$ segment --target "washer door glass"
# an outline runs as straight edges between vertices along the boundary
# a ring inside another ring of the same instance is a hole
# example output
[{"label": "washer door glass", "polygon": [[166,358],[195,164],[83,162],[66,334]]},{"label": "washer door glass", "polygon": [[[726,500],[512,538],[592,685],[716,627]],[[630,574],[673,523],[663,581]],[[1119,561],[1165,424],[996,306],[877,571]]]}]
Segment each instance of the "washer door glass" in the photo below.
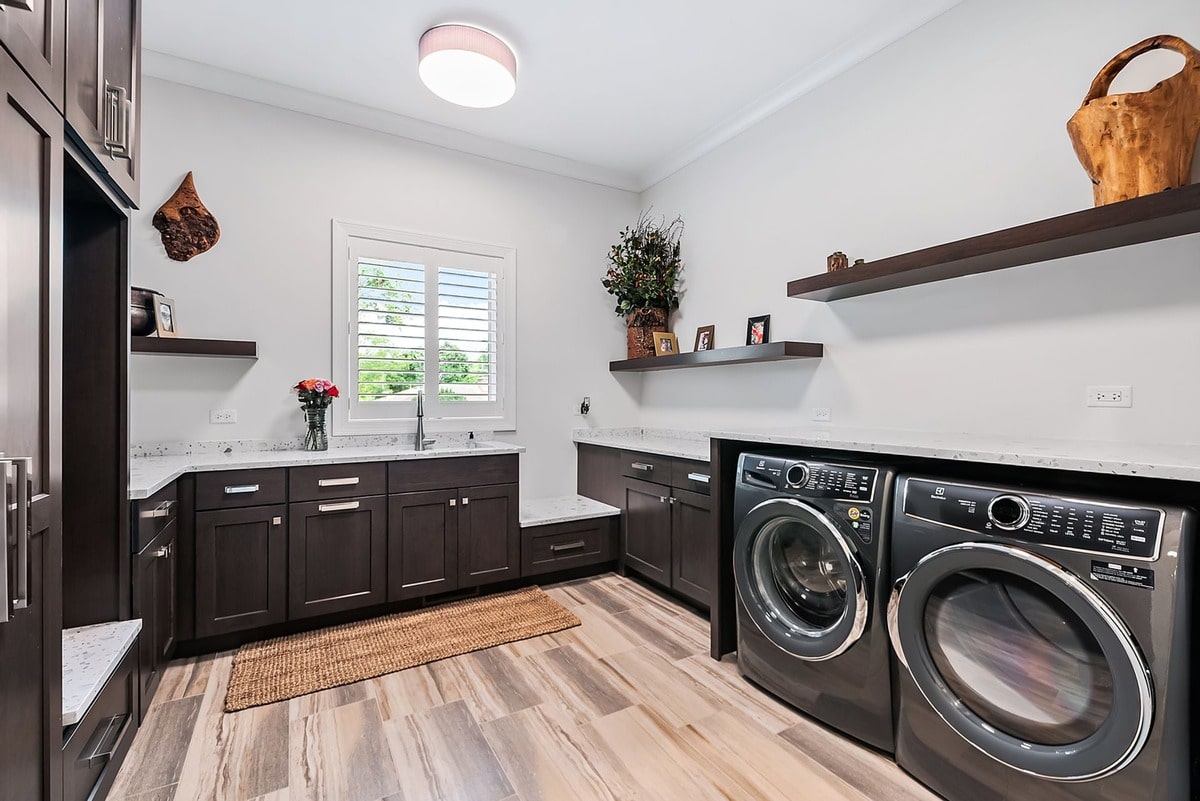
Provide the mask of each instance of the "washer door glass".
[{"label": "washer door glass", "polygon": [[983,721],[1018,738],[1040,744],[1063,745],[1081,741],[1098,731],[1113,709],[1113,676],[1099,643],[1082,619],[1057,597],[1027,579],[999,570],[976,570],[953,574],[934,586],[927,601],[924,624],[926,641],[934,664],[952,692]]},{"label": "washer door glass", "polygon": [[760,631],[776,645],[794,655],[813,661],[827,659],[842,653],[861,637],[868,617],[864,574],[855,550],[830,518],[813,506],[789,498],[763,502],[749,513],[743,522],[735,542],[734,565],[735,578],[741,603]]}]

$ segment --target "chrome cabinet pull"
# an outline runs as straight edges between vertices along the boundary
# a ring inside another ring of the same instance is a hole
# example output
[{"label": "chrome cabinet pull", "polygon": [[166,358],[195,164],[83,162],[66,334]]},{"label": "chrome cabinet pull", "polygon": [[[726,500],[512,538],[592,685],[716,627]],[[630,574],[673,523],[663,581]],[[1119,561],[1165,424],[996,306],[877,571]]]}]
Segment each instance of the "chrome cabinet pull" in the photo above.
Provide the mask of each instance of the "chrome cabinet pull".
[{"label": "chrome cabinet pull", "polygon": [[321,504],[318,507],[318,511],[323,513],[326,512],[347,511],[359,509],[360,505],[360,501],[350,501],[341,503]]},{"label": "chrome cabinet pull", "polygon": [[128,97],[128,88],[110,84],[106,80],[104,91],[104,148],[112,158],[128,159],[132,158],[130,144],[130,134],[132,114],[132,104]]},{"label": "chrome cabinet pull", "polygon": [[97,733],[89,743],[89,747],[85,748],[85,753],[79,757],[78,762],[85,763],[89,768],[93,768],[100,764],[106,763],[112,756],[120,739],[120,733],[124,730],[125,724],[129,716],[125,713],[108,718],[103,728],[97,729]]},{"label": "chrome cabinet pull", "polygon": [[641,462],[631,462],[631,468],[636,470],[649,472],[654,470],[654,466],[651,464]]},{"label": "chrome cabinet pull", "polygon": [[163,546],[156,550],[154,554],[155,558],[165,558],[169,556],[171,551],[169,546]]},{"label": "chrome cabinet pull", "polygon": [[674,497],[670,497],[667,499],[669,504],[673,505],[676,503],[677,499]]},{"label": "chrome cabinet pull", "polygon": [[168,517],[177,501],[167,501],[163,502],[153,510],[143,511],[139,516],[144,519],[152,519]]},{"label": "chrome cabinet pull", "polygon": [[707,484],[710,482],[710,475],[696,472],[691,472],[686,475],[689,480]]},{"label": "chrome cabinet pull", "polygon": [[356,476],[352,477],[323,479],[318,479],[318,487],[324,487],[353,486],[359,484],[360,478]]},{"label": "chrome cabinet pull", "polygon": [[584,548],[586,545],[585,541],[582,540],[574,542],[561,544],[553,544],[548,547],[551,552],[557,552]]},{"label": "chrome cabinet pull", "polygon": [[224,486],[224,493],[228,495],[243,494],[247,494],[257,492],[260,488],[260,484],[253,484],[247,485]]},{"label": "chrome cabinet pull", "polygon": [[29,519],[31,487],[32,457],[25,457],[12,460],[16,470],[17,503],[16,516],[17,557],[18,562],[16,579],[15,598],[13,602],[13,610],[28,609],[30,599],[29,580],[29,557],[30,523]]},{"label": "chrome cabinet pull", "polygon": [[281,525],[283,519],[279,516],[272,517],[272,525],[275,526]]},{"label": "chrome cabinet pull", "polygon": [[659,499],[660,503],[666,503],[668,499],[666,496],[659,496]]},{"label": "chrome cabinet pull", "polygon": [[462,500],[462,503],[464,506],[469,504],[469,498],[465,496]]},{"label": "chrome cabinet pull", "polygon": [[8,622],[11,617],[9,580],[8,541],[8,521],[11,508],[8,500],[9,496],[9,478],[12,467],[12,460],[0,460],[0,623]]},{"label": "chrome cabinet pull", "polygon": [[449,502],[449,506],[451,507],[455,507],[457,502],[456,499],[450,499]]}]

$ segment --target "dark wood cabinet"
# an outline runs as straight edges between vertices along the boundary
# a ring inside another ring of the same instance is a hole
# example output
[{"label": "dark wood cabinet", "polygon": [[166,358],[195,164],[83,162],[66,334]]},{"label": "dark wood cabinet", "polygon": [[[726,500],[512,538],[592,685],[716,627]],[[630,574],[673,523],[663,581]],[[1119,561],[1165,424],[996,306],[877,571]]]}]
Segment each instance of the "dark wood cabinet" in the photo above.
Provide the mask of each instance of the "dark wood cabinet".
[{"label": "dark wood cabinet", "polygon": [[624,534],[622,539],[624,565],[666,586],[670,586],[672,542],[672,516],[669,502],[670,488],[636,479],[625,479],[623,508],[625,512]]},{"label": "dark wood cabinet", "polygon": [[517,483],[465,488],[460,490],[458,546],[459,587],[478,586],[520,577],[520,539]]},{"label": "dark wood cabinet", "polygon": [[711,607],[715,586],[717,562],[717,548],[713,534],[714,528],[711,516],[711,501],[709,496],[673,487],[671,504],[672,516],[672,551],[671,586],[678,591],[700,604]]},{"label": "dark wood cabinet", "polygon": [[399,494],[389,497],[387,550],[388,568],[388,587],[387,600],[394,601],[436,594],[453,590],[459,587],[458,552],[458,490],[445,490]]},{"label": "dark wood cabinet", "polygon": [[204,511],[196,513],[195,536],[195,590],[196,636],[202,638],[284,622],[288,614],[286,506],[280,505],[268,506]]},{"label": "dark wood cabinet", "polygon": [[386,497],[378,496],[348,500],[294,503],[289,506],[289,538],[288,617],[296,619],[381,604],[386,600],[387,550]]},{"label": "dark wood cabinet", "polygon": [[139,186],[141,62],[141,0],[67,0],[66,65],[64,111],[71,135],[89,152],[96,167],[103,171],[116,189],[135,208],[139,201]]},{"label": "dark wood cabinet", "polygon": [[621,451],[611,448],[579,443],[577,453],[577,493],[622,509],[624,501],[624,487],[621,478]]},{"label": "dark wood cabinet", "polygon": [[173,520],[134,558],[133,581],[133,617],[142,619],[142,628],[138,640],[140,688],[139,699],[139,721],[144,718],[160,681],[163,667],[173,657],[177,638],[178,548],[177,523]]},{"label": "dark wood cabinet", "polygon": [[[61,311],[63,126],[60,114],[4,49],[0,49],[0,210],[0,328],[0,450],[7,459],[30,457],[29,481],[22,492],[15,471],[6,465],[0,480],[8,535],[0,541],[4,579],[0,599],[6,619],[0,626],[0,797],[15,799],[57,798],[61,793],[62,768],[61,687],[61,510],[62,500]],[[7,26],[0,33],[10,47]]]},{"label": "dark wood cabinet", "polygon": [[57,108],[62,108],[65,67],[65,0],[29,0],[30,10],[11,5],[0,7],[0,42]]}]

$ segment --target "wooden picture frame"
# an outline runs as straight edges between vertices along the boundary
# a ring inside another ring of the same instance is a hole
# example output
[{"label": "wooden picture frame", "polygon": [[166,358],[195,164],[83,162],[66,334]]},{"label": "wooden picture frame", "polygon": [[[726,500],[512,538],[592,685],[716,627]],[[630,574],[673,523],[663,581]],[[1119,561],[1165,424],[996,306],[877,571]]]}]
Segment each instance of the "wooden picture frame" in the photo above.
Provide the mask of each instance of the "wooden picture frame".
[{"label": "wooden picture frame", "polygon": [[678,340],[675,334],[667,332],[653,332],[655,352],[655,356],[671,356],[679,354]]},{"label": "wooden picture frame", "polygon": [[715,325],[701,326],[697,329],[694,347],[694,352],[699,352],[711,350],[715,348]]},{"label": "wooden picture frame", "polygon": [[747,346],[753,345],[766,344],[770,342],[770,322],[771,314],[748,318],[747,326],[746,343]]},{"label": "wooden picture frame", "polygon": [[172,299],[155,294],[152,298],[155,329],[157,336],[171,338],[179,336],[178,327],[176,302]]}]

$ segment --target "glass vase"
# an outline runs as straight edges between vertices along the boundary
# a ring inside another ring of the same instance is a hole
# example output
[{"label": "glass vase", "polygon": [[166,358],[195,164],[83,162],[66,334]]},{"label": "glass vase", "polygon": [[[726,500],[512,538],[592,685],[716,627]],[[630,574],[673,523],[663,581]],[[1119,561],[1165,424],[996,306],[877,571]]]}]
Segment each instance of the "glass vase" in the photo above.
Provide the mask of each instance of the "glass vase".
[{"label": "glass vase", "polygon": [[326,430],[326,406],[305,406],[301,408],[307,420],[307,430],[304,441],[304,449],[314,451],[328,451],[328,436]]}]

